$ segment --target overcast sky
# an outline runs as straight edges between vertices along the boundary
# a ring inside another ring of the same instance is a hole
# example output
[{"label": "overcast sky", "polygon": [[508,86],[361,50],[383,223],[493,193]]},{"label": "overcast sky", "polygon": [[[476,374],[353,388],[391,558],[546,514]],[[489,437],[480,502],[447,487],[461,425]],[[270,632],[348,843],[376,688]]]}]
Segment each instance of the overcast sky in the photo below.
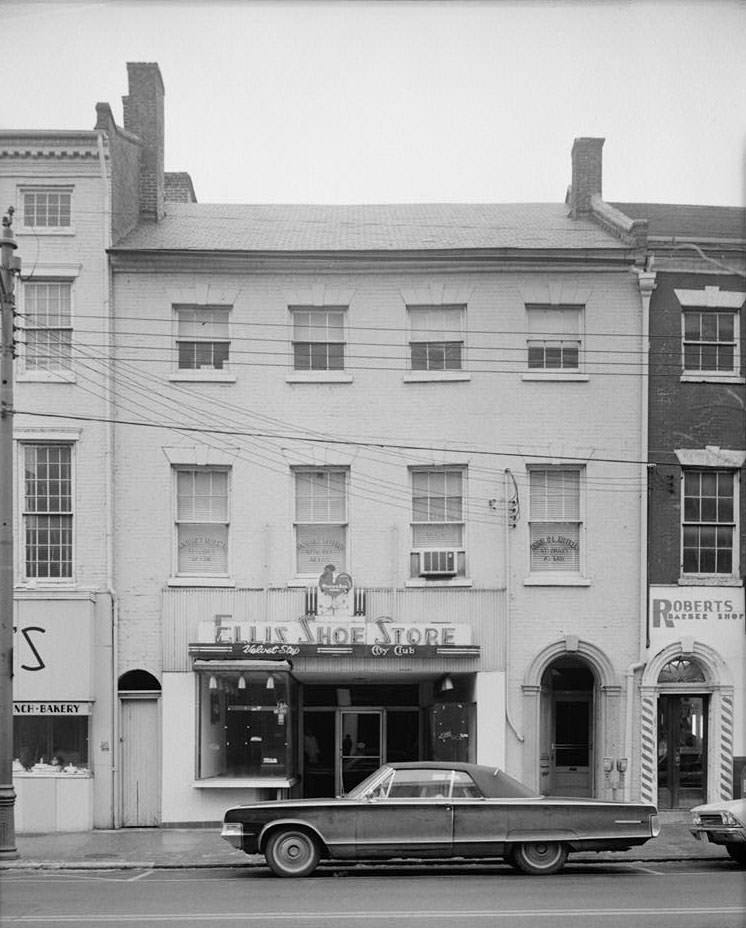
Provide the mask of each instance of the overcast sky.
[{"label": "overcast sky", "polygon": [[190,172],[200,202],[288,203],[475,202],[560,202],[569,183],[571,143],[576,136],[604,136],[604,195],[607,200],[744,205],[746,164],[746,0],[452,0],[307,0],[264,2],[248,0],[0,0],[3,87],[0,128],[93,129],[96,101],[108,101],[121,125],[127,61],[158,61],[166,88],[166,170]]}]

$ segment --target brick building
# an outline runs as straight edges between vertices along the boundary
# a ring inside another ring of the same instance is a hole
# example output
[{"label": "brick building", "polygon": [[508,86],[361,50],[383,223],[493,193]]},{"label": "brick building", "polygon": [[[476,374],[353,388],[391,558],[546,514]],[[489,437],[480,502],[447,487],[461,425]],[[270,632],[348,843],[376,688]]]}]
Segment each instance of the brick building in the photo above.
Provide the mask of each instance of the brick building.
[{"label": "brick building", "polygon": [[[615,798],[658,795],[655,707],[673,695],[657,677],[671,672],[676,653],[706,653],[688,638],[656,639],[648,621],[648,543],[660,521],[654,492],[648,520],[648,465],[673,465],[658,449],[679,447],[673,432],[664,439],[654,407],[665,391],[647,359],[650,326],[662,323],[663,270],[653,209],[603,202],[601,139],[577,138],[571,156],[572,182],[565,203],[516,205],[260,206],[198,204],[189,175],[164,171],[163,85],[157,64],[130,64],[122,129],[106,104],[98,104],[96,131],[85,134],[87,158],[70,159],[82,176],[69,182],[75,215],[91,217],[90,239],[57,231],[43,241],[84,255],[79,272],[96,279],[89,298],[75,283],[68,370],[27,386],[19,366],[18,409],[47,413],[46,429],[77,429],[76,435],[34,435],[30,443],[74,449],[74,526],[70,573],[64,578],[18,576],[19,603],[29,594],[50,616],[63,596],[102,603],[90,637],[101,649],[87,700],[92,825],[128,826],[213,821],[238,797],[309,796],[342,792],[387,759],[458,758],[493,763],[547,793]],[[722,654],[702,664],[711,731],[744,701],[733,667],[713,689]],[[728,725],[708,746],[710,795],[727,794],[729,781],[715,773],[745,751]],[[654,541],[649,583],[663,587],[681,581]],[[26,183],[16,147],[0,180],[23,197]],[[727,448],[730,462],[739,442],[722,429],[701,429],[696,441]],[[46,188],[64,160],[25,156]],[[24,690],[18,702],[73,701],[69,695],[32,697]],[[676,533],[678,515],[666,512],[667,538]],[[25,268],[33,239],[18,238]],[[724,278],[704,282],[708,301]],[[19,452],[29,423],[19,414]],[[683,279],[671,291],[698,289]]]},{"label": "brick building", "polygon": [[[643,350],[642,314],[637,269],[643,255],[635,234],[613,235],[590,215],[579,170],[570,204],[326,207],[169,204],[158,222],[143,222],[110,249],[117,325],[116,550],[120,673],[145,672],[161,687],[136,703],[124,732],[122,822],[138,825],[144,795],[160,800],[137,779],[137,745],[149,744],[148,776],[154,767],[148,731],[162,731],[161,820],[166,823],[217,819],[235,795],[319,795],[345,790],[384,760],[448,756],[496,763],[548,792],[612,796],[624,787],[615,760],[625,757],[623,674],[640,657],[640,498],[645,476],[641,382],[626,370],[625,353]],[[574,160],[597,148],[596,140],[580,140]],[[154,113],[152,138],[163,120]]]},{"label": "brick building", "polygon": [[[14,753],[15,821],[17,831],[83,830],[110,826],[116,822],[118,707],[117,700],[117,611],[113,554],[114,425],[112,347],[113,323],[107,248],[140,221],[139,181],[147,172],[135,118],[125,118],[125,128],[116,127],[108,104],[98,104],[95,129],[78,131],[0,131],[0,203],[14,207],[13,228],[22,265],[16,296],[15,438],[15,478]],[[151,66],[129,66],[131,89],[137,96],[142,75],[151,75]],[[180,200],[188,199],[188,184],[177,174]],[[168,174],[160,186],[173,186]]]},{"label": "brick building", "polygon": [[746,395],[743,353],[746,253],[746,209],[681,205],[615,204],[627,217],[648,221],[650,303],[649,390],[649,606],[646,629],[645,667],[640,667],[642,794],[664,808],[690,807],[701,801],[743,795],[746,754],[746,637],[744,633],[744,576],[746,572],[742,491],[746,453]]}]

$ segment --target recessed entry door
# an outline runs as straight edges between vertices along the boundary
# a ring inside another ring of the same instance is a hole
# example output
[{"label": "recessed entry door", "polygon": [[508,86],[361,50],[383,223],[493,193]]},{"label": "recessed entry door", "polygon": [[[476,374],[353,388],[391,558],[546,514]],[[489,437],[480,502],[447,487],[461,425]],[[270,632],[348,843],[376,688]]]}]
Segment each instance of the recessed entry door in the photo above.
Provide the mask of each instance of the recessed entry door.
[{"label": "recessed entry door", "polygon": [[702,695],[659,695],[658,704],[658,806],[664,809],[690,808],[705,801],[706,794],[707,730],[706,720],[707,697]]},{"label": "recessed entry door", "polygon": [[592,693],[580,693],[566,694],[554,693],[552,699],[552,733],[550,783],[550,794],[562,796],[592,796],[591,757],[591,719]]}]

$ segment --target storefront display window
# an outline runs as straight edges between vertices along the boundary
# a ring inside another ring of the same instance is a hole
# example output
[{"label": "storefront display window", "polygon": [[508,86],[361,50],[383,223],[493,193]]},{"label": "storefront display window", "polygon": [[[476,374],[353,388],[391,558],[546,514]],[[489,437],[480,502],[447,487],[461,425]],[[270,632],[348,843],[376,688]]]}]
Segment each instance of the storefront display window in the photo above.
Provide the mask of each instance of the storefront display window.
[{"label": "storefront display window", "polygon": [[86,772],[88,765],[88,724],[89,716],[75,717],[46,717],[35,715],[30,717],[15,717],[13,727],[14,749],[14,759],[24,770],[32,772]]},{"label": "storefront display window", "polygon": [[198,676],[199,694],[199,739],[198,778],[225,777],[287,777],[292,774],[294,740],[291,734],[291,681],[288,673],[275,670],[229,670],[201,671]]}]

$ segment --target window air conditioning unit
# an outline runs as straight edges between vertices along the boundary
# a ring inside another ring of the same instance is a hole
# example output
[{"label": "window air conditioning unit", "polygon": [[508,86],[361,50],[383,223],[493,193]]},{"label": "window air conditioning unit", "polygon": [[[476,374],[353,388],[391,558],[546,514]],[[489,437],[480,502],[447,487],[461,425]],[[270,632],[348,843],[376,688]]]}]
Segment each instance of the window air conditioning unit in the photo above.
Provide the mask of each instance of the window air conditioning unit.
[{"label": "window air conditioning unit", "polygon": [[456,576],[458,569],[458,552],[455,550],[429,550],[420,552],[420,575],[424,577],[441,576]]}]

